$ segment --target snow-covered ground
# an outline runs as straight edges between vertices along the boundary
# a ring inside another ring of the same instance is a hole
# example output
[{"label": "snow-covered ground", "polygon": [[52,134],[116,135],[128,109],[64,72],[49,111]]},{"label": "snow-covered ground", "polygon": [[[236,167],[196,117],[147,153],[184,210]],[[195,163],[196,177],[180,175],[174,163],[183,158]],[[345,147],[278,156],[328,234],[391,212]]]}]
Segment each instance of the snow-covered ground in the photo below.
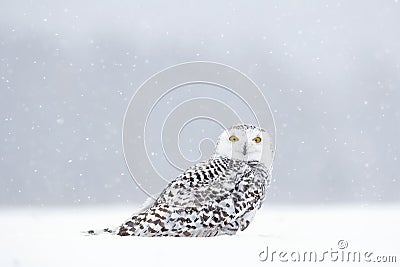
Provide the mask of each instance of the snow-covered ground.
[{"label": "snow-covered ground", "polygon": [[[81,230],[119,225],[135,210],[133,208],[114,206],[104,206],[73,208],[69,207],[35,208],[0,208],[0,267],[17,266],[158,266],[236,266],[271,265],[272,252],[277,251],[274,255],[273,264],[305,266],[316,265],[349,266],[349,263],[341,263],[341,252],[372,252],[369,258],[373,262],[377,256],[396,256],[397,263],[387,263],[383,265],[399,266],[400,258],[400,206],[396,205],[372,206],[374,207],[356,205],[348,206],[298,206],[266,206],[257,215],[254,221],[247,230],[235,236],[226,236],[207,238],[151,238],[123,237],[107,235],[95,236],[87,236],[80,234]],[[339,259],[334,263],[335,255],[326,254],[323,263],[307,263],[292,262],[300,254],[311,252],[318,253],[318,260],[322,258],[324,251],[332,252],[339,251]],[[339,245],[348,244],[346,249],[338,249],[338,240],[345,240]],[[267,246],[269,258],[264,262],[259,259],[265,259]],[[287,251],[287,255],[281,254],[281,259],[289,262],[280,262],[279,254]],[[353,264],[360,267],[366,264],[362,262]],[[367,265],[382,265],[370,263]]]}]

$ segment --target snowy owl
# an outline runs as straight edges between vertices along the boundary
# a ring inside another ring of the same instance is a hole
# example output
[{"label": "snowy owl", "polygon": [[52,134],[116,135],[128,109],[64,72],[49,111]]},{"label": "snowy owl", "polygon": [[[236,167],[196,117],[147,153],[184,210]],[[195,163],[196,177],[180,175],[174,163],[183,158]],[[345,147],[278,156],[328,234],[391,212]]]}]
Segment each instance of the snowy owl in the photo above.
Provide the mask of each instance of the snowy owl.
[{"label": "snowy owl", "polygon": [[179,236],[200,237],[222,235],[232,235],[247,228],[252,220],[256,212],[261,206],[265,197],[266,189],[270,182],[270,167],[272,163],[274,151],[270,135],[263,129],[250,125],[237,125],[226,130],[219,136],[214,153],[211,158],[190,167],[175,179],[170,182],[157,198],[140,211],[134,214],[130,218],[117,228],[108,228],[98,231],[90,230],[85,233],[92,234],[97,234],[105,232],[122,236]]}]

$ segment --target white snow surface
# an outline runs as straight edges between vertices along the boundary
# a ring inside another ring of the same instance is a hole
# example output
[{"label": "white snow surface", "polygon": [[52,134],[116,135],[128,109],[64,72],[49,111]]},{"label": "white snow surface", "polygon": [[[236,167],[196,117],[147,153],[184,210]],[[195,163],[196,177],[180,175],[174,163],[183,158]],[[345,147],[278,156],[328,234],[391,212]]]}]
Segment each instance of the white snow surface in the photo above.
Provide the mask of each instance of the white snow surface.
[{"label": "white snow surface", "polygon": [[268,248],[270,254],[274,249],[278,253],[284,251],[288,253],[295,252],[316,251],[320,256],[325,251],[338,250],[338,240],[345,240],[349,245],[344,251],[373,252],[372,260],[375,255],[396,256],[397,263],[368,263],[368,266],[397,266],[400,261],[400,227],[400,205],[386,205],[376,206],[354,205],[316,206],[301,205],[289,206],[284,205],[274,206],[266,205],[258,214],[247,230],[235,236],[223,236],[207,238],[160,238],[122,237],[105,234],[97,236],[86,236],[80,233],[83,230],[94,229],[119,225],[135,211],[135,207],[117,206],[55,207],[40,208],[36,207],[12,208],[0,208],[0,267],[17,266],[186,266],[269,266],[273,265],[316,266],[364,266],[365,262],[357,263],[332,262],[329,257],[322,262],[294,262],[287,256],[288,262],[281,262],[276,253],[272,264],[270,258],[265,261],[260,261],[260,253]]}]

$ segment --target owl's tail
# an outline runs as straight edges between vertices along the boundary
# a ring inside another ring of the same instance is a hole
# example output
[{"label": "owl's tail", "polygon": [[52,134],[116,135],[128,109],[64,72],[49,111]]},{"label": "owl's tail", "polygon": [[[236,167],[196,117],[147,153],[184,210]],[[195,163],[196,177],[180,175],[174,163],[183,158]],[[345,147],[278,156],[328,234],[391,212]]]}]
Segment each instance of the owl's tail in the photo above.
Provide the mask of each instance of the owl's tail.
[{"label": "owl's tail", "polygon": [[120,227],[115,227],[117,228],[107,228],[95,230],[89,230],[80,232],[85,235],[95,235],[106,234],[110,234],[114,235],[117,234]]},{"label": "owl's tail", "polygon": [[[125,229],[124,226],[125,225],[121,225],[117,227],[115,227],[107,228],[95,230],[82,231],[81,233],[85,235],[98,235],[103,234],[120,235],[121,230]],[[131,220],[137,216],[135,215],[137,215],[145,211],[150,207],[152,206],[155,200],[156,199],[152,198],[149,197],[142,205],[142,206],[137,212],[132,215],[132,219]]]}]

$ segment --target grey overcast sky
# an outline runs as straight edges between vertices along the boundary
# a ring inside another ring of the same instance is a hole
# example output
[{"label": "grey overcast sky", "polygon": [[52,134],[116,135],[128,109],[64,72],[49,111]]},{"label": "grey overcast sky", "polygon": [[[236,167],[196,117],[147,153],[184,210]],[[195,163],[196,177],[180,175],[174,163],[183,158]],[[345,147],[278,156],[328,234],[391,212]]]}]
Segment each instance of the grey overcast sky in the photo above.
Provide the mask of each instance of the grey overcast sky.
[{"label": "grey overcast sky", "polygon": [[[216,61],[237,68],[254,80],[268,99],[275,118],[277,131],[277,151],[273,174],[273,182],[268,192],[268,203],[305,203],[326,204],[336,202],[386,203],[400,200],[400,3],[394,0],[382,1],[234,1],[37,1],[0,1],[0,205],[77,205],[81,204],[143,202],[146,198],[130,177],[124,160],[121,137],[123,117],[130,99],[141,84],[153,74],[171,65],[194,60]],[[164,97],[156,108],[158,112],[151,119],[150,137],[159,137],[164,114],[183,101],[195,97],[212,97],[237,106],[236,111],[245,114],[249,111],[233,96],[222,90],[205,86],[200,91],[186,86]],[[203,137],[216,138],[220,130],[214,123],[198,120],[187,126],[181,136],[181,152],[192,160],[198,157],[197,145]],[[167,164],[157,144],[149,144],[154,163],[161,168]],[[171,179],[178,173],[171,171]]]}]

